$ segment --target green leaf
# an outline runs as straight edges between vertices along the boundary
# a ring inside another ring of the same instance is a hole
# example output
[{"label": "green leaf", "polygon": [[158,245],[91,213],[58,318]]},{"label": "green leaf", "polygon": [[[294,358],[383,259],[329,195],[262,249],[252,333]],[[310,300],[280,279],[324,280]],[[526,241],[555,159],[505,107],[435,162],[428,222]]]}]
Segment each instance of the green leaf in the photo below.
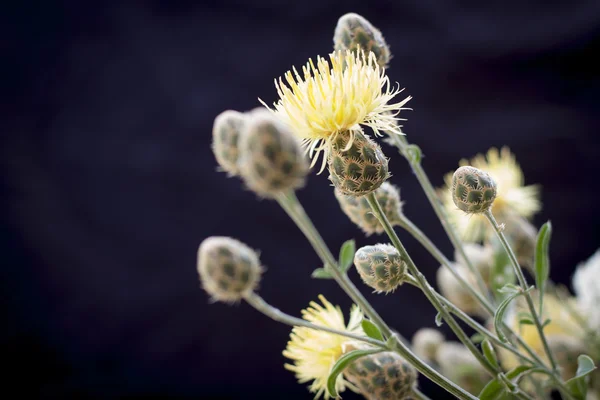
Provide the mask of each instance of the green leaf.
[{"label": "green leaf", "polygon": [[367,319],[363,318],[361,324],[365,334],[371,338],[382,341],[384,341],[383,335],[382,334],[378,327],[371,321]]},{"label": "green leaf", "polygon": [[331,371],[327,381],[327,391],[331,397],[336,398],[338,395],[335,388],[335,384],[338,376],[344,371],[344,369],[359,358],[372,354],[378,353],[383,351],[383,349],[378,348],[376,349],[372,349],[356,350],[349,352],[345,354],[337,360]]},{"label": "green leaf", "polygon": [[356,251],[355,240],[347,240],[342,246],[340,250],[339,259],[339,266],[342,272],[347,272],[350,267],[352,266],[355,252]]},{"label": "green leaf", "polygon": [[422,156],[422,152],[419,146],[415,145],[416,144],[412,144],[408,146],[407,145],[407,149],[408,153],[412,160],[412,162],[417,164],[421,162]]},{"label": "green leaf", "polygon": [[518,384],[519,380],[528,372],[535,368],[531,366],[520,365],[509,371],[504,375],[510,380],[516,384]]},{"label": "green leaf", "polygon": [[578,366],[577,371],[575,376],[566,382],[566,386],[577,400],[585,400],[587,395],[587,391],[589,380],[589,375],[592,371],[596,369],[592,359],[588,356],[583,354],[578,357]]},{"label": "green leaf", "polygon": [[507,284],[515,282],[515,275],[511,266],[509,258],[505,250],[502,248],[494,250],[494,262],[490,277],[490,285],[492,290],[496,294]]},{"label": "green leaf", "polygon": [[435,317],[435,323],[437,327],[441,327],[443,325],[443,321],[442,314],[439,312],[438,312]]},{"label": "green leaf", "polygon": [[548,250],[549,248],[549,244],[552,232],[552,226],[550,221],[547,221],[540,229],[537,236],[536,247],[534,259],[536,285],[539,291],[539,301],[540,315],[542,315],[543,305],[543,298],[546,282],[549,276],[550,267]]},{"label": "green leaf", "polygon": [[311,277],[317,279],[331,279],[334,277],[324,268],[317,268],[312,272]]},{"label": "green leaf", "polygon": [[501,327],[502,327],[504,319],[504,315],[511,301],[517,297],[522,294],[522,292],[518,292],[510,295],[502,301],[495,313],[494,318],[494,326],[498,336],[498,338],[504,342],[507,342],[507,339]]},{"label": "green leaf", "polygon": [[501,288],[497,291],[504,294],[512,294],[520,292],[520,287],[510,283],[506,284]]},{"label": "green leaf", "polygon": [[482,342],[481,346],[485,357],[490,363],[494,367],[499,370],[500,368],[495,351],[493,347],[488,339],[486,339]]},{"label": "green leaf", "polygon": [[498,378],[495,378],[490,381],[486,385],[479,394],[478,397],[481,400],[500,400],[505,393],[505,386],[500,382]]},{"label": "green leaf", "polygon": [[485,336],[480,333],[476,333],[472,335],[470,339],[476,344],[479,343],[483,342],[485,340]]}]

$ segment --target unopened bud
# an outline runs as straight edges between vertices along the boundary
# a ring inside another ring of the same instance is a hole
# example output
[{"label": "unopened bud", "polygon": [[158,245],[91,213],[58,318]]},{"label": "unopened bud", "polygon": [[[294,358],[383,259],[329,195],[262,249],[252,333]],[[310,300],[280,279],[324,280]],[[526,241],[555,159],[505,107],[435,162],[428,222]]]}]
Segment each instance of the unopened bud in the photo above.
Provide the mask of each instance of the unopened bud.
[{"label": "unopened bud", "polygon": [[243,130],[246,124],[247,118],[243,113],[231,110],[226,110],[217,116],[214,121],[212,135],[212,149],[216,159],[222,170],[226,172],[231,176],[235,176],[239,174],[237,165],[238,157],[238,145],[240,134]]},{"label": "unopened bud", "polygon": [[372,51],[375,55],[379,66],[386,67],[389,62],[391,57],[389,48],[384,39],[380,31],[376,28],[366,19],[360,15],[353,13],[349,13],[344,15],[339,19],[334,32],[334,51],[349,49],[356,52],[360,47],[367,54]]},{"label": "unopened bud", "polygon": [[[333,191],[343,211],[353,223],[363,230],[367,236],[374,233],[379,234],[384,233],[384,228],[373,213],[369,204],[365,196],[358,197],[345,195],[337,188]],[[401,202],[398,188],[388,182],[383,182],[381,186],[373,192],[388,220],[392,226],[400,225],[403,219],[402,208],[403,202]]]},{"label": "unopened bud", "polygon": [[309,170],[308,163],[301,147],[301,143],[291,131],[268,110],[255,110],[248,114],[249,118],[247,125],[239,144],[239,150],[238,169],[244,181],[248,187],[260,196],[272,198],[280,193],[302,187]]},{"label": "unopened bud", "polygon": [[254,250],[238,240],[227,237],[209,237],[202,242],[198,250],[197,267],[202,286],[214,301],[235,302],[240,300],[246,295],[257,289],[262,271],[257,254]]},{"label": "unopened bud", "polygon": [[489,210],[496,197],[496,183],[486,172],[470,166],[464,166],[457,169],[452,178],[452,184],[451,188],[453,201],[458,208],[466,213],[481,213]]},{"label": "unopened bud", "polygon": [[330,174],[329,178],[341,193],[352,196],[362,196],[370,193],[377,189],[388,177],[388,162],[379,145],[360,131],[356,130],[339,133],[330,145],[328,164]]},{"label": "unopened bud", "polygon": [[355,254],[354,263],[358,272],[365,284],[372,288],[378,293],[384,292],[387,293],[394,291],[397,287],[403,283],[404,275],[406,271],[406,263],[396,248],[388,244],[378,244],[373,246],[366,246],[359,249]]}]

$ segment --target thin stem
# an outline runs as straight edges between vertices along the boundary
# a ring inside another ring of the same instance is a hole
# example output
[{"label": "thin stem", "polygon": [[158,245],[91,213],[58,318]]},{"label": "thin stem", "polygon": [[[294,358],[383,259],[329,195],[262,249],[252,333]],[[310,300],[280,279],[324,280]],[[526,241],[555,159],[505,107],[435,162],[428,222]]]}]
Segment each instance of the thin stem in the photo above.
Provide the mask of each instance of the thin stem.
[{"label": "thin stem", "polygon": [[449,269],[452,275],[456,278],[463,288],[469,292],[472,296],[478,300],[480,304],[484,307],[488,314],[493,315],[494,311],[493,307],[487,299],[478,291],[473,288],[453,267],[451,263],[431,240],[411,221],[405,216],[401,216],[401,221],[399,225],[413,236],[418,241],[419,241],[440,264]]},{"label": "thin stem", "polygon": [[243,298],[253,307],[260,312],[276,321],[292,326],[300,326],[322,331],[346,337],[364,342],[380,348],[388,348],[384,342],[378,340],[344,331],[341,331],[324,326],[316,325],[303,319],[291,316],[272,306],[263,300],[261,296],[253,292]]},{"label": "thin stem", "polygon": [[411,397],[414,398],[416,400],[431,400],[430,398],[423,393],[417,388],[416,387],[412,390]]},{"label": "thin stem", "polygon": [[557,365],[549,346],[547,340],[543,331],[543,327],[538,314],[535,308],[532,297],[528,290],[528,285],[526,279],[514,253],[503,232],[503,228],[499,226],[490,209],[488,209],[484,214],[489,221],[496,233],[508,255],[518,280],[520,286],[524,293],[525,298],[537,329],[545,351],[553,370],[556,371]]},{"label": "thin stem", "polygon": [[374,194],[370,193],[366,197],[374,214],[378,218],[393,244],[399,252],[406,262],[408,270],[417,280],[423,292],[427,298],[441,315],[460,341],[464,344],[491,375],[495,376],[499,371],[480,353],[475,345],[434,293],[433,289],[429,284],[423,274],[419,271],[393,229]]},{"label": "thin stem", "polygon": [[389,135],[403,157],[408,161],[424,192],[442,225],[454,248],[461,255],[470,271],[474,274],[478,286],[481,293],[488,294],[489,299],[493,298],[489,294],[488,289],[480,272],[474,266],[466,254],[462,242],[454,228],[451,224],[447,215],[435,192],[435,190],[423,168],[420,162],[412,157],[408,149],[409,144],[405,136],[391,133]]},{"label": "thin stem", "polygon": [[392,332],[389,327],[346,275],[342,273],[338,267],[337,262],[310,219],[307,215],[293,192],[277,197],[277,201],[304,234],[324,264],[326,269],[331,273],[336,281],[344,291],[360,308],[379,328],[386,337],[391,336]]},{"label": "thin stem", "polygon": [[[434,293],[438,298],[449,310],[452,313],[474,330],[489,339],[491,343],[503,348],[513,353],[524,361],[533,365],[537,365],[537,363],[532,359],[524,355],[516,348],[508,343],[502,341],[493,333],[482,326],[461,310],[451,302],[440,294],[434,291]],[[415,278],[408,274],[405,278],[406,282],[416,287],[420,288],[420,284]]]}]

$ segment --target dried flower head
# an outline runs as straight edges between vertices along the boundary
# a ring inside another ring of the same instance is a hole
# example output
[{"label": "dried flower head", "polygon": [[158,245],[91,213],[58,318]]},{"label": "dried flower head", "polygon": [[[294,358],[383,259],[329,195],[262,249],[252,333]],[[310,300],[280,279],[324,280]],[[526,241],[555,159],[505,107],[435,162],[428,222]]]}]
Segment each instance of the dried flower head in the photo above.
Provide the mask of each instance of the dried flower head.
[{"label": "dried flower head", "polygon": [[[325,151],[326,156],[331,142],[339,133],[360,130],[361,125],[370,127],[376,135],[381,135],[380,131],[387,131],[401,134],[397,124],[397,115],[410,98],[391,104],[392,99],[403,90],[396,88],[392,88],[383,68],[378,65],[376,55],[371,52],[367,54],[363,51],[345,50],[331,53],[328,60],[322,57],[317,57],[316,65],[311,59],[302,69],[302,75],[294,68],[285,74],[285,81],[281,78],[274,81],[280,100],[274,104],[274,112],[291,127],[294,133],[302,139],[313,161],[312,166],[316,161],[320,152]],[[321,170],[325,168],[325,156]]]},{"label": "dried flower head", "polygon": [[[331,397],[326,389],[328,377],[336,361],[346,352],[353,348],[353,341],[345,337],[304,327],[293,327],[286,349],[282,352],[284,356],[292,360],[295,364],[285,364],[286,369],[295,372],[297,378],[300,383],[312,381],[309,392],[316,393],[315,399],[323,396],[326,400]],[[315,302],[311,302],[309,307],[301,312],[304,319],[317,325],[323,326],[360,335],[364,335],[361,325],[363,314],[355,304],[352,308],[348,325],[345,324],[344,317],[339,306],[334,306],[324,298],[321,294],[319,298],[323,306]],[[337,379],[335,385],[337,393],[341,393],[347,388],[357,391],[356,387],[350,383],[340,374]]]},{"label": "dried flower head", "polygon": [[[535,185],[524,186],[524,178],[523,173],[514,156],[506,146],[499,151],[495,148],[490,149],[486,155],[479,154],[469,161],[464,159],[459,162],[460,166],[469,165],[487,172],[495,180],[497,187],[496,197],[493,207],[494,215],[499,222],[508,222],[516,216],[530,218],[542,208],[539,199],[539,187]],[[453,196],[449,189],[452,185],[452,172],[445,176],[446,187],[441,189],[439,193],[453,225],[457,228],[463,239],[467,241],[478,241],[486,238],[494,233],[484,216],[476,215],[467,215],[456,207],[452,198]]]}]

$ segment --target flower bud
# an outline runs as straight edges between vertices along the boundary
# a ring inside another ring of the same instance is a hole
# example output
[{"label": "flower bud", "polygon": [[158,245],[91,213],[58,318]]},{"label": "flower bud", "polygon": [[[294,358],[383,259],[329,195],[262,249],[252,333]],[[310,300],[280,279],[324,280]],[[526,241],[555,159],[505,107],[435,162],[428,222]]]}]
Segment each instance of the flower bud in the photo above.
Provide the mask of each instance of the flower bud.
[{"label": "flower bud", "polygon": [[[334,191],[336,197],[343,211],[353,223],[363,230],[367,236],[375,233],[380,234],[384,232],[384,228],[372,212],[371,208],[365,196],[359,197],[344,195],[337,187]],[[399,190],[393,185],[387,182],[383,182],[381,186],[374,191],[375,196],[388,220],[393,225],[400,225],[403,219],[402,208],[403,203],[400,199]]]},{"label": "flower bud", "polygon": [[197,267],[202,286],[214,301],[235,302],[240,300],[246,295],[256,290],[258,286],[262,269],[256,252],[240,241],[227,237],[209,237],[202,242],[199,248],[197,258]]},{"label": "flower bud", "polygon": [[[452,273],[446,266],[440,266],[437,272],[437,284],[440,290],[441,294],[453,303],[463,311],[468,314],[475,315],[480,315],[483,309],[478,301],[463,285]],[[455,263],[451,263],[454,269],[467,283],[470,287],[477,288],[477,282],[475,277],[472,272],[465,267]]]},{"label": "flower bud", "polygon": [[265,109],[252,111],[249,115],[249,120],[239,144],[239,150],[238,169],[244,181],[248,187],[260,196],[271,198],[282,192],[296,189],[303,186],[309,169],[307,160],[304,154],[299,141],[292,132],[271,113]]},{"label": "flower bud", "polygon": [[329,150],[328,165],[330,174],[329,178],[341,193],[352,196],[360,196],[368,194],[377,189],[388,177],[388,161],[381,150],[380,146],[360,131],[349,131],[339,134],[332,142]]},{"label": "flower bud", "polygon": [[453,175],[451,188],[453,201],[458,208],[466,213],[481,213],[489,210],[496,197],[496,183],[487,173],[471,166],[464,166],[457,169]]},{"label": "flower bud", "polygon": [[226,110],[217,116],[214,121],[212,134],[213,136],[212,149],[216,159],[222,170],[226,172],[231,176],[235,176],[239,174],[237,166],[238,156],[238,144],[240,133],[244,129],[247,119],[245,115],[239,112],[231,110]]},{"label": "flower bud", "polygon": [[358,388],[361,394],[368,400],[387,400],[408,399],[416,385],[417,379],[417,373],[414,367],[398,354],[394,352],[387,351],[369,355],[358,359],[348,366],[344,372],[345,377]]},{"label": "flower bud", "polygon": [[381,67],[386,67],[391,57],[389,48],[379,30],[373,26],[370,22],[360,15],[353,13],[349,13],[344,15],[339,19],[334,32],[334,51],[349,49],[356,52],[360,48],[367,54],[372,51],[376,56],[377,62]]},{"label": "flower bud", "polygon": [[365,284],[374,289],[378,293],[385,292],[386,294],[395,290],[398,286],[402,284],[406,268],[406,263],[396,248],[388,244],[379,244],[372,246],[366,246],[359,249],[355,254],[354,263],[358,272]]},{"label": "flower bud", "polygon": [[436,361],[440,368],[442,374],[468,391],[473,394],[478,394],[489,380],[487,373],[480,363],[468,349],[460,343],[456,342],[444,342],[439,347],[436,356]]},{"label": "flower bud", "polygon": [[439,330],[428,328],[420,328],[414,335],[412,339],[412,346],[415,353],[420,357],[428,361],[432,361],[436,359],[437,350],[444,341],[444,336]]}]

